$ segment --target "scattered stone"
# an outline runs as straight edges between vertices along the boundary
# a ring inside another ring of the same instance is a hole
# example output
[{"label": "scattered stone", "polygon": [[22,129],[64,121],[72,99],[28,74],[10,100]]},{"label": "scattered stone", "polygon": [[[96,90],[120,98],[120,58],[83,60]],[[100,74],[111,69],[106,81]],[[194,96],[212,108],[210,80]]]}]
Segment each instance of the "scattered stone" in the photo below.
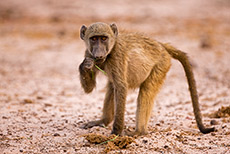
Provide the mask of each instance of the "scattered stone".
[{"label": "scattered stone", "polygon": [[211,120],[210,123],[212,125],[218,125],[218,122],[215,120]]},{"label": "scattered stone", "polygon": [[25,104],[30,104],[34,103],[34,101],[28,98],[24,99],[22,103]]},{"label": "scattered stone", "polygon": [[53,105],[49,103],[45,103],[45,105],[44,103],[45,107],[51,107]]},{"label": "scattered stone", "polygon": [[148,140],[144,140],[142,141],[144,144],[148,143]]},{"label": "scattered stone", "polygon": [[59,136],[61,135],[58,133],[56,133],[52,136],[56,136],[54,137]]},{"label": "scattered stone", "polygon": [[37,100],[38,98],[40,100],[44,98],[41,96],[37,96]]},{"label": "scattered stone", "polygon": [[165,150],[166,149],[170,147],[167,145],[164,146]]},{"label": "scattered stone", "polygon": [[210,36],[206,34],[207,35],[202,35],[200,41],[200,47],[203,48],[211,48],[212,47],[212,43],[211,38]]},{"label": "scattered stone", "polygon": [[4,116],[2,116],[2,119],[8,119],[8,117]]}]

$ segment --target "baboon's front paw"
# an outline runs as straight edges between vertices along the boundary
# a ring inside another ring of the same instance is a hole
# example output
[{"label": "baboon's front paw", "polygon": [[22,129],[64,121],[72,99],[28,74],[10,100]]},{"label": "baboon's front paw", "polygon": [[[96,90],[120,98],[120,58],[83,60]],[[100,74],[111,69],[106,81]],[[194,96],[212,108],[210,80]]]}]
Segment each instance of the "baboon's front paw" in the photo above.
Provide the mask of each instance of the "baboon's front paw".
[{"label": "baboon's front paw", "polygon": [[82,125],[81,127],[82,129],[86,129],[91,128],[95,126],[105,127],[103,122],[100,120],[96,121],[91,121]]},{"label": "baboon's front paw", "polygon": [[94,59],[88,57],[87,56],[83,62],[83,67],[84,71],[85,69],[88,70],[92,69],[94,65]]}]

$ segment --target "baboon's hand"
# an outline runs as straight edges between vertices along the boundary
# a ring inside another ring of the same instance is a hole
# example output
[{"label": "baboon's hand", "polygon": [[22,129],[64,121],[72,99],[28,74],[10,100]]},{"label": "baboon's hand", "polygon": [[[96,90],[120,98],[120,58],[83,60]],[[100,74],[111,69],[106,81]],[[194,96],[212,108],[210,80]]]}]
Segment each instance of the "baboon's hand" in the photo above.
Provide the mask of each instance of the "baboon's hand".
[{"label": "baboon's hand", "polygon": [[82,69],[85,71],[91,70],[94,66],[94,59],[87,57],[86,57],[83,62],[82,65]]}]

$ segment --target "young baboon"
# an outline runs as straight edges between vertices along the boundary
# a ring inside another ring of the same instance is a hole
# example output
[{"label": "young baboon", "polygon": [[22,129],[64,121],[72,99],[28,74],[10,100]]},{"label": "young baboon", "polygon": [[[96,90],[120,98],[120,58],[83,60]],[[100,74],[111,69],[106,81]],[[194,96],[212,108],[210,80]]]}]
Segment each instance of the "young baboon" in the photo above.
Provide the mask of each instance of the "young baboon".
[{"label": "young baboon", "polygon": [[90,93],[96,85],[95,77],[99,71],[96,67],[99,67],[105,71],[108,77],[107,91],[105,96],[102,119],[95,121],[91,121],[82,127],[86,129],[95,126],[100,126],[104,125],[106,126],[114,120],[112,133],[121,135],[124,127],[124,115],[127,92],[129,88],[135,88],[139,87],[139,93],[137,102],[136,121],[136,128],[134,134],[139,135],[147,134],[147,126],[153,106],[154,99],[162,85],[168,71],[171,65],[171,56],[181,62],[184,68],[187,78],[189,86],[189,90],[191,95],[194,113],[197,125],[201,132],[205,134],[214,131],[214,128],[207,128],[203,125],[200,111],[196,86],[191,66],[185,53],[168,44],[160,43],[141,34],[136,33],[118,32],[117,26],[114,24],[109,25],[104,23],[94,23],[87,28],[86,26],[82,25],[80,32],[80,36],[86,45],[85,58],[79,67],[81,85],[86,93]]}]

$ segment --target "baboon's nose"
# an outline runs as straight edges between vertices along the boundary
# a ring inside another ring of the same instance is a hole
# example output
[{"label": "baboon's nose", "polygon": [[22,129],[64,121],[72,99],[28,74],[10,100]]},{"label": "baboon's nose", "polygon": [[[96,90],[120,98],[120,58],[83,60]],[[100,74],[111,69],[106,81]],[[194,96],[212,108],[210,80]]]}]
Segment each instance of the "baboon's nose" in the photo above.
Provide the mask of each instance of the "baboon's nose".
[{"label": "baboon's nose", "polygon": [[97,53],[93,55],[95,59],[103,59],[104,57],[104,55],[102,54]]},{"label": "baboon's nose", "polygon": [[97,60],[102,59],[105,57],[101,56],[95,56],[95,59],[99,59]]},{"label": "baboon's nose", "polygon": [[98,59],[98,60],[106,58],[105,57],[105,53],[106,53],[104,49],[98,48],[94,48],[92,52],[92,54],[94,58],[94,59]]}]

